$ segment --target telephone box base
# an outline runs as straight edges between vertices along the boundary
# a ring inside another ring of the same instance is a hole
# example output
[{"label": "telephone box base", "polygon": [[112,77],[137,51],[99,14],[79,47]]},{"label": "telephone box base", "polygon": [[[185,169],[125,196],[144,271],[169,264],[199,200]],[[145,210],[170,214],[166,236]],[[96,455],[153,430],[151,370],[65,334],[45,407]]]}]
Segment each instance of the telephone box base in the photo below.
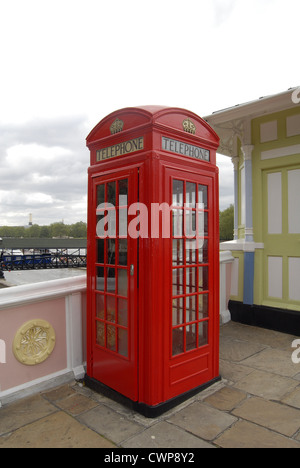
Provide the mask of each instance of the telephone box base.
[{"label": "telephone box base", "polygon": [[95,379],[85,375],[85,379],[84,379],[86,386],[99,393],[139,413],[148,418],[156,418],[204,390],[221,380],[221,376],[217,377],[206,383],[169,400],[154,406],[150,406],[146,404],[133,401],[112,389]]}]

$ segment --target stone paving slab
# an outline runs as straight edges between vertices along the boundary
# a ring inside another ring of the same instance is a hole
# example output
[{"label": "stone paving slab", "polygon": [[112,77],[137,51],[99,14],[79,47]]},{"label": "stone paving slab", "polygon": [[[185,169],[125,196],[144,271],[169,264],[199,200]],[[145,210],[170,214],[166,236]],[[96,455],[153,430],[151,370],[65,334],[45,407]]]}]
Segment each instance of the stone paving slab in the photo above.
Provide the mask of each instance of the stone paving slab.
[{"label": "stone paving slab", "polygon": [[210,441],[217,437],[222,432],[238,420],[235,417],[199,402],[196,402],[183,410],[176,413],[176,414],[167,420],[169,422],[184,429],[205,440]]},{"label": "stone paving slab", "polygon": [[71,415],[74,416],[80,415],[80,414],[98,406],[97,402],[94,401],[85,397],[85,396],[79,394],[75,394],[61,401],[56,402],[57,406]]},{"label": "stone paving slab", "polygon": [[0,435],[11,432],[36,420],[49,415],[58,410],[52,405],[43,399],[41,395],[28,397],[0,409]]},{"label": "stone paving slab", "polygon": [[285,377],[292,377],[296,375],[299,371],[298,367],[292,361],[291,357],[292,353],[292,349],[289,351],[285,351],[277,349],[266,349],[252,357],[243,360],[241,364],[247,366],[257,369],[281,375]]},{"label": "stone paving slab", "polygon": [[216,448],[207,442],[172,424],[163,421],[154,425],[123,443],[121,447],[128,448],[171,448],[179,449],[190,448]]},{"label": "stone paving slab", "polygon": [[281,400],[282,402],[283,403],[296,408],[300,409],[300,388],[295,389],[295,390],[288,394]]},{"label": "stone paving slab", "polygon": [[97,407],[83,414],[77,418],[77,420],[95,431],[116,443],[119,444],[136,434],[144,430],[144,426],[137,423],[126,418],[120,414],[105,406],[97,406]]},{"label": "stone paving slab", "polygon": [[288,437],[294,436],[300,430],[300,410],[292,408],[276,403],[254,397],[248,399],[231,413],[238,417],[252,422],[270,429]]},{"label": "stone paving slab", "polygon": [[247,394],[243,392],[233,388],[225,387],[215,393],[204,400],[206,404],[207,403],[217,409],[230,412],[244,400],[247,398]]},{"label": "stone paving slab", "polygon": [[70,416],[63,412],[57,412],[39,420],[22,427],[14,432],[0,438],[0,448],[25,448],[27,447],[34,448],[112,448],[116,446],[98,434],[81,424]]},{"label": "stone paving slab", "polygon": [[254,395],[271,400],[281,400],[283,396],[292,391],[299,385],[298,381],[278,375],[260,371],[254,371],[234,385],[234,387],[250,394]]},{"label": "stone paving slab", "polygon": [[46,391],[42,392],[42,396],[50,402],[54,402],[55,403],[59,401],[69,397],[77,394],[76,390],[70,385],[65,385]]},{"label": "stone paving slab", "polygon": [[289,448],[293,449],[296,448],[300,449],[300,443],[285,437],[267,429],[246,421],[240,421],[226,431],[218,438],[214,442],[223,448],[262,448],[266,449],[283,448]]},{"label": "stone paving slab", "polygon": [[228,338],[221,338],[220,343],[220,356],[222,356],[222,359],[229,360],[235,362],[240,362],[256,354],[265,349],[265,346],[257,343],[242,341],[234,341]]},{"label": "stone paving slab", "polygon": [[253,372],[253,368],[247,367],[231,361],[226,361],[222,359],[220,359],[220,373],[223,378],[230,382],[237,382],[240,380]]},{"label": "stone paving slab", "polygon": [[238,323],[230,322],[223,326],[221,332],[222,337],[226,338],[226,337],[232,340],[241,340],[248,341],[252,343],[257,343],[265,347],[269,347],[283,350],[288,351],[291,349],[291,344],[297,337],[287,334],[276,331],[266,329],[258,327],[253,327],[245,325]]}]

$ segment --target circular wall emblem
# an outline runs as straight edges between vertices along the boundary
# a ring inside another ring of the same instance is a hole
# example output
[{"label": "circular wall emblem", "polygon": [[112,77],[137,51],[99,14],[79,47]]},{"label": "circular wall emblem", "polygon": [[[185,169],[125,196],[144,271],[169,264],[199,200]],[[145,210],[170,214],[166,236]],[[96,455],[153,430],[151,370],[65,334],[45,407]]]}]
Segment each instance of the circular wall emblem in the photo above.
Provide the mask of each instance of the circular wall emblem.
[{"label": "circular wall emblem", "polygon": [[52,352],[55,346],[55,331],[48,321],[36,319],[23,324],[21,328],[16,333],[13,344],[13,351],[15,356],[18,361],[25,365],[36,365],[46,360]]}]

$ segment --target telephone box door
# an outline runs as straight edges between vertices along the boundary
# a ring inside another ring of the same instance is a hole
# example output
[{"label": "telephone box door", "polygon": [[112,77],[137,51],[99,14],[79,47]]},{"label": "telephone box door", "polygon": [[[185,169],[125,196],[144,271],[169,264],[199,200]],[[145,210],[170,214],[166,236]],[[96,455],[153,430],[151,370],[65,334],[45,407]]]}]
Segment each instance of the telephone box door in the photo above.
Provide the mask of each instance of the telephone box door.
[{"label": "telephone box door", "polygon": [[137,323],[136,312],[137,240],[128,236],[128,226],[130,219],[128,215],[128,207],[137,200],[137,170],[115,172],[108,175],[94,177],[90,196],[94,202],[90,204],[89,221],[93,228],[94,236],[90,241],[90,256],[89,263],[91,282],[90,308],[92,316],[90,334],[92,359],[90,363],[90,376],[136,402],[138,396],[137,379]]},{"label": "telephone box door", "polygon": [[172,397],[210,381],[218,375],[218,304],[219,300],[218,291],[219,284],[218,279],[218,224],[215,218],[217,200],[214,191],[214,175],[209,176],[190,174],[172,170],[170,174],[172,197],[172,308],[171,341],[168,382],[170,383],[168,398]]}]

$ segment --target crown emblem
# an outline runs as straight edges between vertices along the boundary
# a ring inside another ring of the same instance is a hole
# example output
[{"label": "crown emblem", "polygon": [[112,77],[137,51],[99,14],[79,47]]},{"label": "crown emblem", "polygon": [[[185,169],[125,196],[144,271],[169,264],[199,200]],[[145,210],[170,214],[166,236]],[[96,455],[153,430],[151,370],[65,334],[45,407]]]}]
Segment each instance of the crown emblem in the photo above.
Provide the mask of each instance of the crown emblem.
[{"label": "crown emblem", "polygon": [[117,118],[110,127],[111,134],[113,134],[121,132],[123,130],[124,122],[121,120]]},{"label": "crown emblem", "polygon": [[183,127],[184,131],[189,132],[187,133],[195,134],[196,132],[196,128],[192,121],[189,119],[185,119],[183,122]]}]

